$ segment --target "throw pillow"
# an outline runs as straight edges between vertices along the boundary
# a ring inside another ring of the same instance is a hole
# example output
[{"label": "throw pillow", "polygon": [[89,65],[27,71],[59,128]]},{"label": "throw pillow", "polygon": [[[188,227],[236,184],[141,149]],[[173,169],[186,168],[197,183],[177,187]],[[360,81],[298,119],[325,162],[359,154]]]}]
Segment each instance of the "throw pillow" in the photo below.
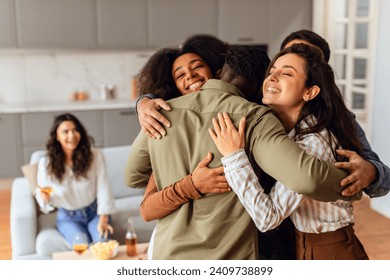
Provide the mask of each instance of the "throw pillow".
[{"label": "throw pillow", "polygon": [[24,165],[21,167],[23,175],[25,176],[28,181],[33,196],[35,196],[35,189],[38,187],[37,182],[37,174],[38,164],[26,164],[28,165]]}]

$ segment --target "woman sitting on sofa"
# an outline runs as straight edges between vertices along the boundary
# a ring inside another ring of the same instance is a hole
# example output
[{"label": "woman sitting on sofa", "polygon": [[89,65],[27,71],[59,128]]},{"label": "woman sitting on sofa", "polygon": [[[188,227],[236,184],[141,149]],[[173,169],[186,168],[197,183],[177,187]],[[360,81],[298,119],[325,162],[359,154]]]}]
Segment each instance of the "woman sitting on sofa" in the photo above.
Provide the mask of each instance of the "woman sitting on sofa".
[{"label": "woman sitting on sofa", "polygon": [[[43,212],[47,213],[58,207],[57,220],[57,228],[71,246],[74,235],[81,232],[86,234],[89,242],[94,242],[113,233],[113,229],[109,222],[109,215],[115,212],[115,204],[108,179],[103,155],[100,151],[92,146],[92,140],[88,135],[84,127],[76,117],[67,113],[57,116],[54,120],[46,146],[47,155],[39,160],[38,167],[37,184],[41,187],[36,190],[36,199]],[[46,187],[50,191],[45,191]]]}]

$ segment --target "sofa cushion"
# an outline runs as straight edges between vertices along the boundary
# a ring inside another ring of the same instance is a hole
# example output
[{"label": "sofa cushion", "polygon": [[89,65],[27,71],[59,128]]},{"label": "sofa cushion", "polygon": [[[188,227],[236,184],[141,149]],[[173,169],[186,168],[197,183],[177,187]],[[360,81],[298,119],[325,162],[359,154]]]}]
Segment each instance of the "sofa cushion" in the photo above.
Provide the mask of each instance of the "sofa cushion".
[{"label": "sofa cushion", "polygon": [[127,146],[107,147],[103,148],[102,151],[106,164],[108,176],[112,187],[112,191],[115,198],[119,198],[132,196],[137,195],[143,195],[145,189],[140,189],[130,188],[126,186],[124,178],[125,169],[129,153],[132,146],[128,145]]}]

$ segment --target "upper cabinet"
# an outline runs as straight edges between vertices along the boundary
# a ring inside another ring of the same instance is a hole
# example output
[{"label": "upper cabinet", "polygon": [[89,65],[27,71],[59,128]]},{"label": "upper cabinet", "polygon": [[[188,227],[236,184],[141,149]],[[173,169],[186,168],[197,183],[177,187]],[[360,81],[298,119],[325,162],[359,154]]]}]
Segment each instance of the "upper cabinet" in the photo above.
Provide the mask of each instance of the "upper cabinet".
[{"label": "upper cabinet", "polygon": [[95,1],[93,0],[33,0],[16,0],[15,3],[18,41],[21,48],[94,48],[96,44],[95,19]]},{"label": "upper cabinet", "polygon": [[15,42],[14,33],[14,19],[13,17],[14,13],[13,8],[13,4],[12,0],[0,0],[0,48],[9,48],[14,47],[16,46]]},{"label": "upper cabinet", "polygon": [[218,35],[218,0],[162,0],[149,0],[149,18],[149,40],[150,46],[155,47],[166,45],[178,44],[187,37],[194,34],[203,33]]},{"label": "upper cabinet", "polygon": [[265,44],[269,43],[270,13],[269,13],[271,1],[265,0],[247,0],[243,1],[231,0],[220,0],[219,13],[219,36],[221,39],[233,44]]},{"label": "upper cabinet", "polygon": [[132,47],[137,48],[148,47],[148,34],[147,30],[148,22],[147,1],[141,0],[97,0],[97,21],[98,43],[98,48],[125,48]]},{"label": "upper cabinet", "polygon": [[312,0],[196,0],[58,0],[0,0],[0,48],[17,47],[21,48],[62,49],[113,49],[152,48],[177,45],[189,36],[201,33],[215,35],[223,40],[233,44],[267,44],[270,50],[274,50],[283,38],[292,31],[303,28],[311,28],[312,16]]}]

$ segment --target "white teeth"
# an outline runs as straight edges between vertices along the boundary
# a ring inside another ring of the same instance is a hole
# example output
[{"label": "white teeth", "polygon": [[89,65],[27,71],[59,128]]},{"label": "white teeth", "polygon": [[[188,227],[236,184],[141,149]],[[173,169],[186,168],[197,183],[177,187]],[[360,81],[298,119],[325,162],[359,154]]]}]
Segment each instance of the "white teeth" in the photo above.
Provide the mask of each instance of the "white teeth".
[{"label": "white teeth", "polygon": [[199,82],[194,83],[189,86],[190,91],[191,90],[195,90],[199,88],[202,84],[203,83],[199,81]]},{"label": "white teeth", "polygon": [[278,91],[278,89],[273,87],[268,87],[267,90],[267,92],[273,93],[277,93]]}]

